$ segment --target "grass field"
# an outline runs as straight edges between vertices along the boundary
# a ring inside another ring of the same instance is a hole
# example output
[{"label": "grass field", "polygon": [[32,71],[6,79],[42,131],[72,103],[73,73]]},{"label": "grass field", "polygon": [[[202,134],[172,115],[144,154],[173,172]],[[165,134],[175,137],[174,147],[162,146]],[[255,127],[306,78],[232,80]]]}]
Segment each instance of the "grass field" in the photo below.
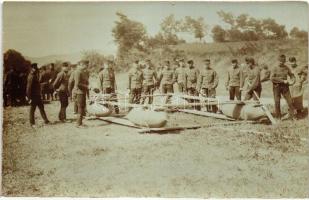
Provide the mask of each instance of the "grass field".
[{"label": "grass field", "polygon": [[[59,107],[59,102],[53,102],[45,106],[49,119],[54,123],[45,126],[37,111],[37,122],[38,126],[35,130],[29,127],[28,116],[29,107],[9,107],[4,109],[3,118],[3,158],[2,191],[5,196],[61,196],[104,197],[251,197],[276,198],[286,197],[308,198],[309,169],[308,144],[309,137],[308,128],[308,117],[295,121],[280,121],[278,125],[273,126],[264,124],[243,124],[225,126],[219,125],[207,128],[162,134],[139,134],[136,129],[121,126],[95,120],[85,121],[88,127],[82,129],[76,128],[72,104],[69,105],[67,113],[71,123],[58,123],[57,118]],[[239,49],[244,44],[187,44],[176,47],[184,50],[196,60],[197,66],[201,67],[200,62],[205,57],[210,57],[220,77],[219,87],[217,91],[218,95],[228,95],[224,88],[225,70],[233,56],[228,46],[234,49]],[[277,53],[286,53],[290,56],[298,56],[300,64],[307,61],[307,48],[299,41],[283,43],[269,41],[264,44],[257,44],[261,50],[255,50],[254,54],[260,63],[263,59],[269,65],[276,63]],[[203,125],[226,122],[222,120],[197,116],[181,113],[169,113],[168,126]],[[116,75],[119,91],[126,90],[127,73],[120,73]],[[262,97],[272,97],[271,83],[266,83],[263,87]],[[90,84],[95,87],[97,83],[93,79]],[[222,56],[218,53],[223,51]]]}]

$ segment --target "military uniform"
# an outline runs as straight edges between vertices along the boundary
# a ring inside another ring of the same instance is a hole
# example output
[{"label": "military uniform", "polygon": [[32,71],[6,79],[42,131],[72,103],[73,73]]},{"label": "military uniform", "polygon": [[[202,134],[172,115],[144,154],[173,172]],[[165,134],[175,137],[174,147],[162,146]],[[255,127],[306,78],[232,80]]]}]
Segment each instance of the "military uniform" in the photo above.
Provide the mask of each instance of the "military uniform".
[{"label": "military uniform", "polygon": [[53,87],[58,93],[60,104],[61,105],[58,117],[60,121],[62,121],[66,120],[66,109],[69,103],[68,101],[69,93],[68,84],[69,80],[69,76],[67,72],[63,71],[62,71],[58,73],[56,78],[53,84]]},{"label": "military uniform", "polygon": [[34,114],[37,106],[39,108],[40,112],[41,115],[45,123],[49,123],[49,121],[47,118],[44,108],[43,102],[41,96],[41,91],[39,79],[39,75],[37,71],[37,70],[32,69],[28,76],[27,83],[27,89],[26,91],[28,99],[31,100],[30,105],[30,124],[33,125],[35,124],[35,119]]},{"label": "military uniform", "polygon": [[180,66],[177,69],[176,67],[175,74],[175,80],[178,84],[178,88],[179,92],[186,92],[187,90],[187,68]]},{"label": "military uniform", "polygon": [[175,80],[174,79],[175,74],[173,69],[165,67],[162,71],[160,77],[160,81],[162,89],[162,93],[164,94],[168,93],[172,93],[174,92],[173,85]]},{"label": "military uniform", "polygon": [[242,84],[243,75],[242,71],[239,66],[234,67],[236,68],[232,67],[229,70],[228,68],[227,76],[226,87],[228,87],[229,91],[230,100],[234,100],[234,99],[236,95],[237,100],[241,100],[241,94],[240,87],[241,87],[243,83]]},{"label": "military uniform", "polygon": [[144,76],[143,77],[143,72],[140,70],[135,68],[129,72],[129,84],[130,94],[130,98],[129,102],[132,103],[139,104],[141,99],[142,88]]},{"label": "military uniform", "polygon": [[196,89],[198,79],[199,75],[199,71],[194,67],[189,67],[186,74],[187,78],[186,86],[187,90],[187,93],[190,95],[197,95],[198,91]]},{"label": "military uniform", "polygon": [[47,99],[48,100],[49,84],[50,74],[46,71],[48,70],[42,70],[40,74],[40,81],[41,89],[41,93],[43,100]]},{"label": "military uniform", "polygon": [[[216,96],[216,89],[218,85],[219,80],[216,71],[211,68],[206,68],[201,72],[199,76],[197,89],[202,92],[203,95],[210,98],[215,98]],[[207,106],[207,111],[217,112],[217,110],[218,110],[216,105],[212,105],[214,106]]]},{"label": "military uniform", "polygon": [[250,67],[249,67],[246,74],[246,77],[244,77],[246,81],[247,87],[248,85],[244,100],[250,100],[252,97],[254,100],[258,100],[255,94],[257,94],[258,97],[260,97],[262,89],[260,78],[260,69],[256,66],[251,69]]},{"label": "military uniform", "polygon": [[89,78],[85,70],[79,69],[77,69],[74,74],[74,87],[73,89],[76,95],[76,99],[75,99],[78,109],[78,115],[77,125],[82,125],[82,121],[84,115],[85,117],[86,103],[86,96],[88,92],[88,83],[89,85],[88,78]]},{"label": "military uniform", "polygon": [[285,99],[287,103],[289,108],[289,112],[291,117],[294,117],[294,108],[292,104],[291,93],[290,95],[289,85],[283,81],[287,81],[288,76],[293,80],[291,81],[295,81],[295,78],[293,74],[289,68],[285,65],[284,64],[280,64],[280,65],[273,68],[271,73],[271,77],[270,78],[273,84],[273,90],[275,105],[275,113],[278,118],[281,118],[280,100],[281,96],[282,95]]},{"label": "military uniform", "polygon": [[[153,95],[154,89],[155,91],[155,87],[157,80],[157,75],[156,71],[152,68],[147,67],[143,72],[144,77],[143,86],[143,95]],[[149,96],[148,99],[148,103],[151,104],[152,104],[153,100],[153,96]],[[147,97],[143,97],[142,103],[143,105]]]},{"label": "military uniform", "polygon": [[74,77],[77,69],[73,70],[70,73],[68,84],[68,87],[69,95],[71,98],[71,99],[74,103],[73,109],[74,114],[77,114],[78,112],[78,107],[76,101],[76,94],[74,90],[74,83],[75,85]]},{"label": "military uniform", "polygon": [[[115,79],[115,75],[113,69],[108,68],[104,68],[99,74],[99,87],[102,93],[105,94],[112,94],[113,99],[114,98],[118,98],[117,97],[115,93],[116,88]],[[119,107],[116,105],[114,106],[116,114],[117,113],[119,113]],[[114,101],[117,102],[117,100]]]},{"label": "military uniform", "polygon": [[49,82],[48,95],[49,96],[51,97],[51,100],[54,100],[54,90],[53,86],[54,82],[55,81],[57,76],[57,72],[53,69],[51,69],[50,72],[50,78]]}]

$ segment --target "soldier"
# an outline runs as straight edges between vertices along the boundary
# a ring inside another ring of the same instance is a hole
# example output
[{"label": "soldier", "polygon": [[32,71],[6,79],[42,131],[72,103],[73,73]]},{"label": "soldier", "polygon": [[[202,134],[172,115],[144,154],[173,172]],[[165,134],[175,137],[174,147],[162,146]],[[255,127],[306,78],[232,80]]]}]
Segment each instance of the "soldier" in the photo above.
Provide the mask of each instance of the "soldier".
[{"label": "soldier", "polygon": [[[215,98],[216,96],[216,90],[219,81],[218,76],[216,72],[210,65],[210,59],[206,59],[205,61],[204,59],[205,65],[205,69],[200,73],[198,81],[197,90],[199,92],[200,92],[202,88],[202,95],[205,96],[209,98]],[[207,111],[211,111],[216,113],[218,109],[216,105],[212,105],[214,106],[207,106]]]},{"label": "soldier", "polygon": [[47,93],[48,95],[49,85],[49,81],[50,77],[45,65],[43,66],[41,66],[40,71],[40,81],[41,89],[42,99],[44,100],[48,100],[48,96]]},{"label": "soldier", "polygon": [[129,73],[129,80],[128,89],[130,93],[130,98],[129,102],[131,103],[138,104],[140,103],[142,90],[143,80],[144,78],[143,73],[140,69],[139,61],[137,60],[136,60],[132,67],[131,71]]},{"label": "soldier", "polygon": [[301,116],[301,115],[303,111],[303,97],[304,89],[307,78],[307,77],[303,75],[307,75],[302,68],[298,67],[297,62],[296,64],[296,59],[295,57],[291,57],[290,59],[289,57],[290,64],[290,68],[295,77],[295,84],[289,87],[292,99],[293,105],[296,111],[297,115],[297,116]]},{"label": "soldier", "polygon": [[255,64],[255,62],[253,58],[250,58],[247,62],[247,72],[245,77],[243,77],[247,86],[247,88],[244,100],[249,100],[252,98],[257,101],[260,96],[262,88],[261,86],[260,75],[260,70]]},{"label": "soldier", "polygon": [[159,78],[159,83],[161,83],[162,91],[163,94],[172,93],[174,92],[173,88],[174,80],[174,75],[175,77],[174,71],[171,67],[169,60],[165,61],[165,66],[161,73],[160,77]]},{"label": "soldier", "polygon": [[156,72],[154,69],[153,64],[152,64],[150,59],[147,59],[146,62],[146,67],[143,72],[144,77],[143,86],[143,93],[144,97],[142,99],[142,103],[143,105],[147,97],[148,94],[148,104],[152,104],[153,100],[153,96],[152,96],[154,92],[158,77]]},{"label": "soldier", "polygon": [[69,64],[66,62],[65,61],[62,65],[62,71],[58,73],[56,78],[53,84],[53,88],[57,91],[59,97],[60,103],[60,111],[58,117],[61,122],[65,122],[66,120],[66,109],[69,103],[68,100],[69,94],[68,85],[69,77],[68,73],[69,69]]},{"label": "soldier", "polygon": [[28,105],[28,103],[26,99],[27,94],[26,96],[27,78],[27,73],[23,72],[24,73],[20,73],[18,83],[19,81],[19,87],[18,87],[19,89],[18,94],[21,105]]},{"label": "soldier", "polygon": [[242,88],[241,87],[243,84],[243,73],[239,66],[238,67],[238,63],[237,59],[233,59],[232,62],[232,67],[227,70],[227,80],[225,85],[227,90],[229,91],[229,94],[230,100],[234,100],[234,99],[236,95],[237,100],[241,100],[241,92]]},{"label": "soldier", "polygon": [[179,92],[184,93],[187,91],[187,69],[184,62],[184,59],[180,59],[178,62],[178,66],[175,71],[175,82],[177,82],[178,86],[178,88]]},{"label": "soldier", "polygon": [[187,63],[189,64],[189,66],[187,70],[187,75],[186,73],[187,79],[186,83],[187,93],[190,95],[198,96],[198,92],[196,88],[199,75],[199,70],[195,68],[193,60],[189,60]]},{"label": "soldier", "polygon": [[[288,118],[294,119],[294,108],[292,104],[291,93],[290,95],[289,85],[293,85],[295,81],[295,77],[294,75],[289,68],[285,64],[286,60],[286,56],[284,55],[280,55],[279,58],[279,66],[275,66],[272,70],[270,78],[273,84],[273,90],[275,106],[275,114],[277,118],[281,119],[281,115],[280,102],[281,95],[284,97],[288,105],[289,109],[289,113]],[[288,77],[291,79],[291,84],[290,82],[289,84]]]},{"label": "soldier", "polygon": [[78,112],[77,127],[79,127],[83,126],[82,121],[86,111],[86,97],[88,89],[89,81],[88,83],[88,78],[89,78],[86,72],[87,69],[89,64],[89,61],[84,60],[82,61],[81,62],[81,66],[77,68],[76,72],[74,72],[74,87],[73,89],[76,96],[75,99],[76,103],[78,107]]},{"label": "soldier", "polygon": [[[106,68],[104,67],[104,63],[102,67],[103,69],[99,74],[99,87],[102,93],[105,94],[111,94],[111,98],[117,99],[116,91],[116,83],[115,76],[113,68],[113,61],[109,60],[108,59],[108,64]],[[114,107],[117,114],[119,113],[119,108],[116,104]]]},{"label": "soldier", "polygon": [[53,84],[57,76],[57,73],[55,69],[54,63],[51,63],[50,66],[50,74],[49,85],[48,96],[52,97],[51,98],[51,100],[57,99],[56,98],[56,96],[54,96],[54,91]]},{"label": "soldier", "polygon": [[71,97],[71,101],[75,102],[74,103],[74,107],[73,110],[74,114],[78,114],[78,107],[76,101],[76,94],[74,90],[74,86],[75,82],[74,79],[75,73],[77,70],[77,64],[75,65],[70,66],[72,67],[70,73],[69,77],[68,86],[69,96]]},{"label": "soldier", "polygon": [[31,127],[35,128],[35,119],[34,115],[36,107],[38,107],[40,111],[42,117],[45,123],[46,124],[50,123],[46,115],[44,108],[43,102],[41,96],[41,91],[39,79],[39,74],[38,70],[37,63],[33,63],[32,65],[31,63],[31,70],[28,76],[27,85],[27,96],[30,102],[30,123]]},{"label": "soldier", "polygon": [[[8,94],[9,105],[12,106],[17,106],[17,102],[18,94],[17,95],[18,87],[18,76],[16,71],[13,67],[12,69],[10,69],[6,76],[5,81],[5,85],[4,83],[5,90],[4,92],[7,96]],[[7,97],[6,95],[4,100],[7,101]]]}]

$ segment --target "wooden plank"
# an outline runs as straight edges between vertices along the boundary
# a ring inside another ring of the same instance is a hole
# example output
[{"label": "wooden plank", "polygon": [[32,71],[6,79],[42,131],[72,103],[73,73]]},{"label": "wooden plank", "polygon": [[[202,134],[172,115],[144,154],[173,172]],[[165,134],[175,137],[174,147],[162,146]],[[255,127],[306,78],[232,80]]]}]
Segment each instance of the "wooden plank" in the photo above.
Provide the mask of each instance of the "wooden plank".
[{"label": "wooden plank", "polygon": [[130,121],[124,118],[108,117],[100,117],[97,119],[104,121],[111,123],[112,123],[124,126],[135,128],[141,128]]},{"label": "wooden plank", "polygon": [[212,117],[220,119],[228,120],[232,121],[236,121],[234,120],[236,119],[230,118],[222,114],[213,113],[202,111],[193,110],[183,109],[179,109],[178,111],[191,114],[202,116],[208,117]]}]

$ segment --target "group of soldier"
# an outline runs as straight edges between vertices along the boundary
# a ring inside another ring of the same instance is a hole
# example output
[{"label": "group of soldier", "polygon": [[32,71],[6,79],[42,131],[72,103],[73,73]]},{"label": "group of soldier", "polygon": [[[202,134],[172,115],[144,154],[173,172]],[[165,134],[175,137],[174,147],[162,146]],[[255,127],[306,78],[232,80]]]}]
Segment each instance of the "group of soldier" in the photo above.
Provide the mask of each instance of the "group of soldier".
[{"label": "group of soldier", "polygon": [[[219,83],[219,76],[212,64],[210,58],[203,61],[204,65],[200,70],[196,67],[193,60],[175,59],[172,64],[167,59],[162,67],[156,68],[149,58],[144,62],[137,60],[133,63],[128,75],[129,102],[132,104],[144,104],[148,98],[148,104],[152,104],[154,91],[158,89],[160,93],[167,94],[174,93],[174,84],[177,84],[179,92],[187,94],[191,96],[202,96],[212,98],[216,98],[216,89]],[[232,59],[230,67],[226,70],[227,78],[225,82],[225,86],[228,91],[230,100],[240,100],[244,91],[244,101],[252,99],[259,100],[262,90],[262,83],[270,80],[273,85],[273,93],[275,105],[275,117],[281,118],[280,99],[282,95],[285,99],[289,108],[289,113],[288,117],[294,119],[296,112],[302,112],[302,110],[294,107],[291,93],[297,93],[302,90],[307,80],[308,71],[307,66],[303,67],[297,66],[295,57],[290,58],[290,66],[286,66],[286,55],[280,55],[278,61],[280,62],[270,70],[265,66],[258,66],[253,58],[245,58],[245,66],[240,66],[237,59]],[[49,90],[56,91],[60,104],[60,109],[58,117],[61,122],[67,121],[66,114],[66,109],[69,103],[69,97],[74,103],[74,113],[77,114],[77,127],[83,126],[82,120],[86,113],[86,97],[89,97],[89,70],[88,72],[89,61],[83,60],[76,65],[71,65],[65,61],[62,65],[62,70],[53,77],[48,79],[44,77],[44,69],[39,71],[37,63],[31,64],[31,70],[27,78],[26,91],[27,98],[30,104],[30,122],[31,126],[35,126],[34,113],[37,106],[45,123],[49,123],[44,107],[43,101],[46,94],[42,92],[46,82],[50,83]],[[115,63],[110,59],[102,66],[98,76],[98,85],[97,92],[105,94],[117,96],[117,88],[114,67]],[[217,106],[212,106],[206,109],[211,112],[217,112]],[[119,109],[116,104],[114,112],[119,113]]]}]

